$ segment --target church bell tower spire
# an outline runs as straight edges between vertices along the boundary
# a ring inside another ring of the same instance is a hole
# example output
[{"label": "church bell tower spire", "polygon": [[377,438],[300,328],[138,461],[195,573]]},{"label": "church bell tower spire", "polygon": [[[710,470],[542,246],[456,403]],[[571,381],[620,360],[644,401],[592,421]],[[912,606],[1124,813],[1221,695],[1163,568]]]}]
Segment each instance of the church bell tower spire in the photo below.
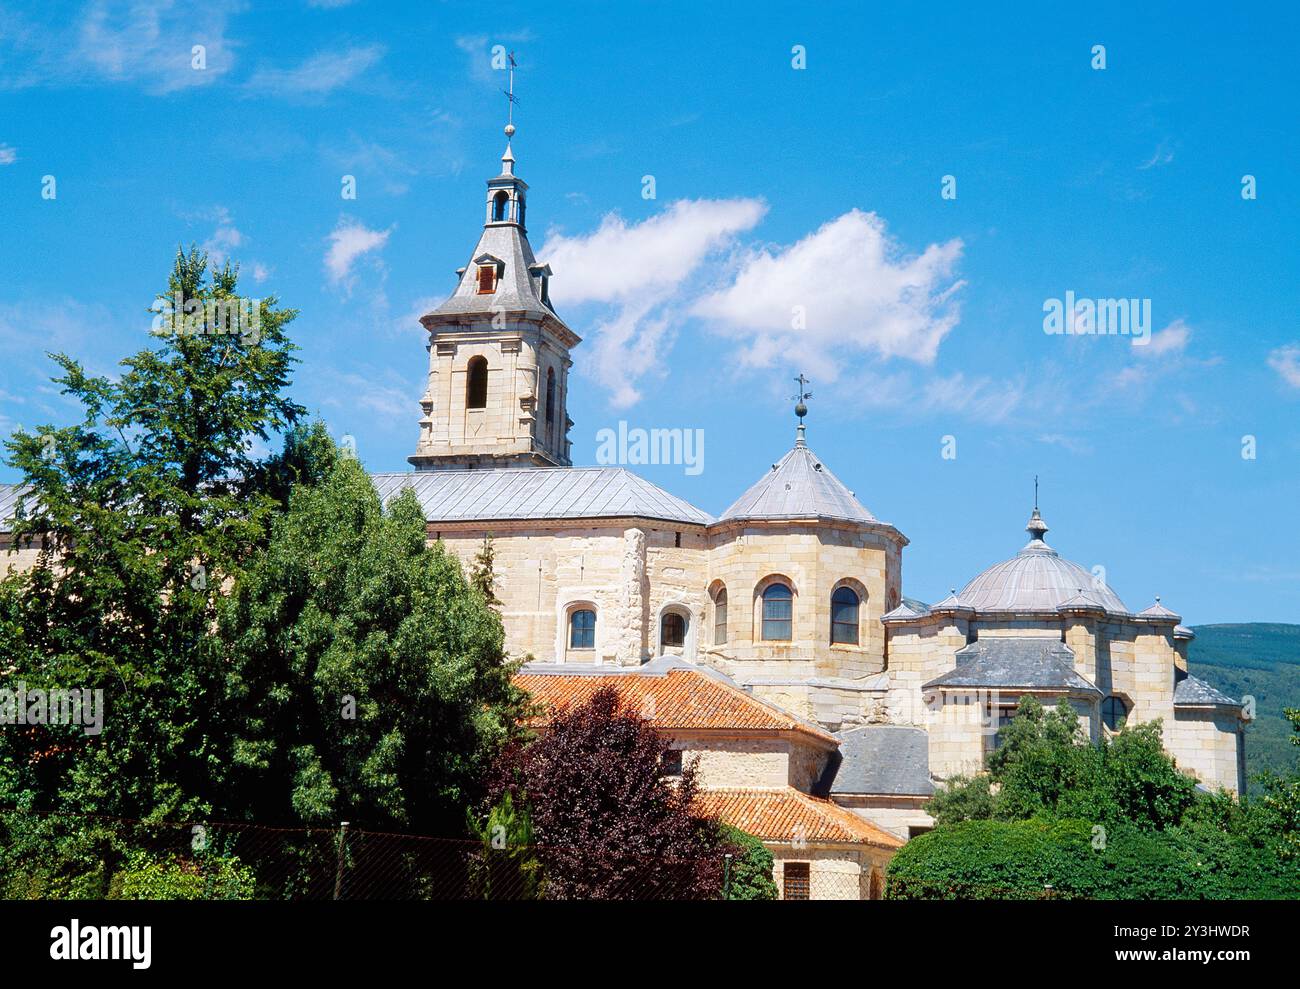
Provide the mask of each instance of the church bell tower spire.
[{"label": "church bell tower spire", "polygon": [[555,312],[550,297],[551,267],[537,261],[527,237],[526,208],[528,185],[515,172],[513,111],[519,101],[514,92],[515,58],[511,52],[505,149],[499,174],[487,180],[486,213],[482,232],[467,264],[457,270],[458,284],[449,298],[419,320],[428,333],[429,371],[421,408],[417,449],[408,461],[419,470],[570,466],[567,388],[571,349],[582,341]]}]

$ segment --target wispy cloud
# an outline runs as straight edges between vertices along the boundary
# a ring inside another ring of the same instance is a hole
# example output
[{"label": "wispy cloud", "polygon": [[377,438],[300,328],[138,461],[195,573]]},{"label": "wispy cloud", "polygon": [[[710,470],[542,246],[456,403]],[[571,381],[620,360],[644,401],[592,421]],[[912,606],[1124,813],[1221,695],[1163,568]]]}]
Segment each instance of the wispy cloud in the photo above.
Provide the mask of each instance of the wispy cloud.
[{"label": "wispy cloud", "polygon": [[332,283],[350,290],[352,268],[356,261],[364,255],[383,248],[392,232],[392,227],[382,231],[369,229],[357,220],[343,216],[328,237],[328,246],[324,259],[325,269]]},{"label": "wispy cloud", "polygon": [[241,0],[216,0],[200,5],[178,5],[172,0],[93,0],[71,19],[52,4],[34,17],[30,9],[21,11],[7,5],[0,8],[0,61],[6,65],[0,88],[23,88],[42,85],[71,85],[101,81],[139,84],[151,92],[164,93],[211,84],[235,66],[234,42],[227,37],[228,20],[243,6]]},{"label": "wispy cloud", "polygon": [[1138,337],[1131,338],[1131,345],[1134,353],[1148,358],[1171,357],[1180,355],[1185,351],[1191,335],[1191,329],[1182,317],[1173,321],[1164,328],[1152,334],[1149,340],[1144,344],[1137,344]]},{"label": "wispy cloud", "polygon": [[1174,151],[1168,149],[1166,144],[1163,141],[1157,148],[1151,157],[1143,163],[1137,166],[1139,170],[1148,170],[1152,168],[1159,167],[1171,163],[1175,157]]},{"label": "wispy cloud", "polygon": [[13,164],[17,159],[17,150],[8,144],[0,144],[0,166]]},{"label": "wispy cloud", "polygon": [[1288,344],[1273,350],[1268,357],[1268,364],[1290,388],[1300,389],[1300,344]]},{"label": "wispy cloud", "polygon": [[297,66],[290,68],[259,68],[245,85],[248,91],[286,97],[317,97],[326,95],[349,84],[382,59],[386,49],[380,44],[349,48],[345,50],[319,52]]}]

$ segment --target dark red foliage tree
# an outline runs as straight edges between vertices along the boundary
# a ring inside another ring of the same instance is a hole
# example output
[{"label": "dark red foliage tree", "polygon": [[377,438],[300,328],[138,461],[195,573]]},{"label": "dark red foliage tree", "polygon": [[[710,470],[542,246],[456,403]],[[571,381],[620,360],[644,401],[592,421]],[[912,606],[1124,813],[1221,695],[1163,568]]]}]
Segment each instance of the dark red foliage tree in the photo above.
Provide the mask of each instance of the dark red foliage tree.
[{"label": "dark red foliage tree", "polygon": [[720,897],[724,851],[717,822],[691,813],[698,789],[695,765],[684,764],[680,776],[666,777],[663,758],[671,743],[635,711],[623,706],[613,688],[603,688],[582,705],[558,712],[532,743],[505,751],[495,767],[489,795],[494,803],[507,791],[529,808],[538,855],[543,867],[543,896],[556,899],[704,899]]}]

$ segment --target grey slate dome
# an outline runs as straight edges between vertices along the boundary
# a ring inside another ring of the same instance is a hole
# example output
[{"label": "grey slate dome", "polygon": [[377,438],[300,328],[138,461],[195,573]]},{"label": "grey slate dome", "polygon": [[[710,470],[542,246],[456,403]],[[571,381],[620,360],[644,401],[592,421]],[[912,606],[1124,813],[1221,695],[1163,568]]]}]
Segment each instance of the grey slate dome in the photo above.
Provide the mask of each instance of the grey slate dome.
[{"label": "grey slate dome", "polygon": [[775,520],[819,517],[828,519],[878,524],[878,520],[870,513],[806,445],[800,425],[800,434],[795,446],[765,475],[719,516],[719,522],[738,520]]},{"label": "grey slate dome", "polygon": [[1016,556],[986,569],[967,584],[959,596],[962,602],[980,612],[995,611],[1018,612],[1054,612],[1062,606],[1074,608],[1085,606],[1120,615],[1128,615],[1128,609],[1114,591],[1081,565],[1063,558],[1043,540],[1048,528],[1035,507],[1027,528],[1032,538]]}]

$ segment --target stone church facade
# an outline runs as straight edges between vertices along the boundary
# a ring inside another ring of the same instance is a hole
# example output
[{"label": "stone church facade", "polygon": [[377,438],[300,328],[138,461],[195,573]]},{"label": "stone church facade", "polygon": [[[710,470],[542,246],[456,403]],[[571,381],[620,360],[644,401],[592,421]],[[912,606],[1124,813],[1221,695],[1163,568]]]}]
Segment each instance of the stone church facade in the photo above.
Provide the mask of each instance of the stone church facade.
[{"label": "stone church facade", "polygon": [[[801,418],[792,446],[716,518],[621,467],[572,467],[567,406],[572,350],[582,342],[550,303],[551,267],[537,261],[527,238],[526,193],[508,144],[500,174],[487,181],[484,228],[450,298],[420,319],[428,334],[429,365],[410,472],[372,475],[382,499],[411,487],[424,507],[429,535],[468,562],[491,536],[508,652],[528,660],[520,679],[539,698],[561,708],[596,683],[613,682],[631,699],[657,697],[673,714],[650,714],[699,765],[709,809],[761,836],[777,856],[777,882],[790,898],[878,897],[888,857],[902,842],[933,824],[923,808],[938,781],[979,770],[1021,697],[1073,706],[1094,741],[1133,721],[1161,719],[1167,750],[1207,787],[1241,793],[1245,784],[1242,706],[1187,673],[1191,631],[1162,603],[1132,612],[1105,583],[1046,544],[1047,526],[1034,508],[1025,546],[932,606],[902,596],[904,534],[872,514],[809,447]],[[0,517],[11,516],[19,491],[0,489]],[[24,565],[21,552],[1,566]]]}]

